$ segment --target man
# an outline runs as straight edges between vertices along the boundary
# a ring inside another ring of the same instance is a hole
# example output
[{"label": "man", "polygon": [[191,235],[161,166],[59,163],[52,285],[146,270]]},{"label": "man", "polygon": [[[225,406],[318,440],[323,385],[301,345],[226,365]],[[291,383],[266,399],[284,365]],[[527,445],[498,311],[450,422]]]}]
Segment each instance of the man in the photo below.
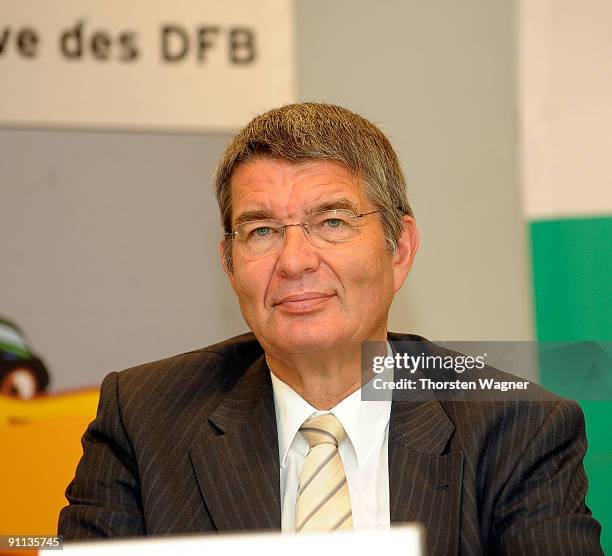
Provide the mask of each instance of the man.
[{"label": "man", "polygon": [[98,414],[83,438],[84,454],[66,496],[71,504],[60,512],[59,532],[69,539],[108,536],[267,529],[289,531],[384,528],[398,522],[415,521],[424,523],[430,554],[504,554],[535,553],[600,554],[599,527],[584,503],[587,483],[582,464],[586,446],[582,416],[577,405],[541,391],[542,401],[475,402],[454,400],[361,401],[361,345],[372,341],[393,354],[397,340],[422,340],[432,354],[441,349],[417,337],[386,332],[391,301],[406,279],[418,246],[418,234],[398,160],[387,138],[370,122],[340,107],[318,104],[297,104],[270,111],[254,119],[227,147],[216,172],[216,191],[225,235],[220,246],[220,257],[252,333],[200,350],[107,376],[102,385]]}]

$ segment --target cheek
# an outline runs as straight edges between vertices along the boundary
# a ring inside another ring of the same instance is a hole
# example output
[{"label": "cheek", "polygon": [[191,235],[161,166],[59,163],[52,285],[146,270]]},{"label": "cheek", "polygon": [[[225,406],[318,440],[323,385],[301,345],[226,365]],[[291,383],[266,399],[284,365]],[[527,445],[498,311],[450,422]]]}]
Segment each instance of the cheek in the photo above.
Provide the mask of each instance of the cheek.
[{"label": "cheek", "polygon": [[384,254],[380,256],[364,249],[362,252],[355,251],[345,258],[343,264],[338,264],[339,260],[330,260],[328,266],[336,276],[341,286],[344,296],[351,298],[356,307],[364,307],[380,303],[381,298],[392,296],[393,284],[393,270],[392,259]]},{"label": "cheek", "polygon": [[351,256],[347,257],[348,261],[348,265],[344,265],[354,280],[364,284],[378,284],[382,286],[383,280],[386,285],[387,278],[393,274],[393,260],[391,255],[384,251],[383,246],[376,243],[367,245],[364,245],[362,249],[352,251]]},{"label": "cheek", "polygon": [[260,288],[256,275],[252,275],[247,272],[236,273],[235,280],[235,290],[241,304],[246,300],[250,301],[258,296]]},{"label": "cheek", "polygon": [[362,316],[367,321],[378,320],[388,315],[389,309],[393,299],[393,273],[391,265],[381,264],[381,261],[376,262],[370,261],[371,265],[367,272],[362,272],[359,277],[361,281],[355,295],[354,304]]},{"label": "cheek", "polygon": [[263,301],[268,286],[271,269],[269,264],[265,264],[265,261],[251,261],[234,266],[234,288],[242,305],[247,299],[250,305],[245,305],[246,309],[252,308],[254,303]]}]

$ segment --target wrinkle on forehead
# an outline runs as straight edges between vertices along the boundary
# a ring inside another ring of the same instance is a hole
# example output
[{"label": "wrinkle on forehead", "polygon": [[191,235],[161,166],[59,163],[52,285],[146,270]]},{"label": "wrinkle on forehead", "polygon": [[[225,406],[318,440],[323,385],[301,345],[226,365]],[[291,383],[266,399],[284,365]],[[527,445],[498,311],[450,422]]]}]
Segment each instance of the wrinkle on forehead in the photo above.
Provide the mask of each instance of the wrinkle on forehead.
[{"label": "wrinkle on forehead", "polygon": [[369,202],[357,177],[342,163],[335,161],[311,161],[297,164],[275,159],[258,158],[248,162],[236,168],[231,184],[233,215],[238,215],[245,211],[262,210],[278,219],[300,217],[312,211],[314,207],[330,202],[342,200],[354,205],[353,210],[365,209]]}]

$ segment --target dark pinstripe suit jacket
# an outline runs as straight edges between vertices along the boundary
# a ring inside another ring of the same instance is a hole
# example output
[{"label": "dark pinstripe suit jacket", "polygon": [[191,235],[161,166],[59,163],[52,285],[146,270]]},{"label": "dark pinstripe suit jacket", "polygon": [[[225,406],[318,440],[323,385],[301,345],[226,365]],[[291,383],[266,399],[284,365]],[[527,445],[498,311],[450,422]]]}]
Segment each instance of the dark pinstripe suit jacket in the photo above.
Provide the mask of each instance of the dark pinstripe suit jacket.
[{"label": "dark pinstripe suit jacket", "polygon": [[[108,375],[102,384],[98,414],[83,436],[84,453],[66,495],[70,504],[61,511],[58,531],[68,539],[151,534],[158,535],[194,532],[280,529],[279,461],[273,392],[262,349],[251,333],[211,347]],[[430,554],[602,554],[599,542],[600,527],[585,505],[587,482],[582,462],[586,447],[583,418],[577,404],[550,395],[547,402],[447,402],[432,400],[417,403],[393,402],[389,432],[389,472],[391,522],[420,521],[426,526]],[[421,339],[413,336],[389,334],[390,340]]]}]

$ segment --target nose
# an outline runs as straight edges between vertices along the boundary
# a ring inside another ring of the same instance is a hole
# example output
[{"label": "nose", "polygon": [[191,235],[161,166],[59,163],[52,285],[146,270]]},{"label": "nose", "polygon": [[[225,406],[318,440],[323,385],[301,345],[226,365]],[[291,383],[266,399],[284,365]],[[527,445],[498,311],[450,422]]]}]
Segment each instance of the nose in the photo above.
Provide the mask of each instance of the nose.
[{"label": "nose", "polygon": [[297,276],[303,273],[315,271],[318,267],[320,262],[317,250],[306,237],[307,232],[303,225],[290,225],[285,228],[283,242],[279,253],[276,267],[279,273],[285,276]]}]

